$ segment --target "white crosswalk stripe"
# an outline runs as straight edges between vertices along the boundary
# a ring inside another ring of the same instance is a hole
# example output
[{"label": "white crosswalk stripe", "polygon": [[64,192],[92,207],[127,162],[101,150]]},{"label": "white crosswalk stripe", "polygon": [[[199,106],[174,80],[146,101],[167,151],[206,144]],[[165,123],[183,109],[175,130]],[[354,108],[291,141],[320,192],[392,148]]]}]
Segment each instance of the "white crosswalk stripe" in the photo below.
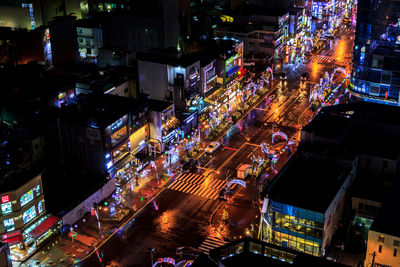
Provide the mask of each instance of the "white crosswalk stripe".
[{"label": "white crosswalk stripe", "polygon": [[228,242],[224,240],[214,236],[208,236],[204,242],[202,243],[198,249],[204,253],[208,255],[210,250],[224,245]]},{"label": "white crosswalk stripe", "polygon": [[[220,190],[226,185],[226,180],[221,180],[214,178],[209,177],[207,178],[202,175],[191,173],[180,173],[170,185],[166,188],[178,191],[203,197],[214,200],[218,198]],[[233,185],[236,186],[236,184]]]}]

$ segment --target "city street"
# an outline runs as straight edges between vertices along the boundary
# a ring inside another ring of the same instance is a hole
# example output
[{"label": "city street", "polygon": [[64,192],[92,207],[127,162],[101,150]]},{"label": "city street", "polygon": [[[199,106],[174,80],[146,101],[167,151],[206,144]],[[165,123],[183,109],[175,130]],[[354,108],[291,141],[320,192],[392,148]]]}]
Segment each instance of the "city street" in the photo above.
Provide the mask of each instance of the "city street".
[{"label": "city street", "polygon": [[[156,249],[153,258],[168,257],[175,258],[175,249],[182,246],[199,247],[205,252],[209,249],[223,244],[230,240],[225,240],[211,228],[210,219],[213,214],[224,201],[217,198],[219,192],[225,185],[227,179],[236,177],[236,168],[242,163],[251,164],[251,155],[262,155],[259,145],[262,141],[270,145],[273,132],[281,131],[287,135],[290,140],[299,141],[299,135],[301,127],[308,123],[314,114],[309,110],[309,89],[312,84],[317,82],[327,71],[332,72],[332,64],[315,59],[306,66],[301,66],[292,71],[293,66],[286,66],[288,81],[279,81],[264,100],[221,139],[223,146],[212,154],[205,154],[199,159],[201,164],[196,174],[177,174],[174,180],[162,192],[157,198],[155,205],[149,205],[136,220],[128,236],[116,235],[104,246],[100,248],[105,263],[113,263],[123,266],[150,266],[151,256],[151,249]],[[337,61],[348,58],[351,54],[352,40],[347,33],[342,33],[340,39],[336,41],[334,48],[322,53],[326,57],[334,57]],[[83,266],[94,266],[100,262],[95,254],[84,262]],[[308,70],[310,74],[310,80],[300,86],[300,75]],[[288,152],[280,151],[281,155],[279,163],[283,165],[288,158]],[[252,206],[248,201],[241,204],[241,208],[246,204],[250,210]],[[268,168],[267,179],[271,179],[273,175]],[[247,199],[258,198],[257,193]],[[350,70],[350,66],[346,66],[346,70]],[[236,205],[234,199],[231,205]],[[276,143],[284,140],[275,140]]]},{"label": "city street", "polygon": [[[145,266],[150,263],[150,255],[149,248],[156,248],[156,257],[174,257],[176,248],[182,246],[200,247],[202,243],[208,236],[213,235],[210,225],[210,218],[215,209],[219,206],[222,200],[216,199],[220,189],[224,187],[226,178],[236,177],[236,169],[240,163],[251,164],[251,154],[260,155],[261,151],[259,147],[261,141],[271,145],[272,127],[268,123],[265,127],[264,122],[270,123],[275,122],[274,131],[282,131],[287,134],[290,139],[298,139],[300,126],[298,120],[301,114],[307,120],[304,111],[308,109],[307,91],[299,88],[300,75],[289,74],[287,84],[279,84],[273,89],[262,103],[252,111],[229,132],[221,139],[224,147],[217,150],[213,155],[205,154],[200,158],[201,165],[195,178],[190,177],[179,180],[166,189],[158,196],[157,201],[158,211],[150,204],[135,222],[133,228],[126,240],[121,237],[116,236],[101,248],[103,252],[105,262],[113,262],[126,266]],[[85,266],[92,266],[100,261],[94,256],[85,262]],[[195,190],[196,186],[202,186],[202,190]],[[270,103],[269,99],[270,96],[274,97]],[[186,233],[191,233],[188,237]]]}]

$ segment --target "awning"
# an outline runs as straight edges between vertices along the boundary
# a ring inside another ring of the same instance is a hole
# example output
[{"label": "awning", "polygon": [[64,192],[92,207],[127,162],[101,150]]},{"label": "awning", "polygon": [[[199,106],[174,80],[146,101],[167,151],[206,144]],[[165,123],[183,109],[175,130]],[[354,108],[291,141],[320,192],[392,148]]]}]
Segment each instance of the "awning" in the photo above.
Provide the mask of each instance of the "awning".
[{"label": "awning", "polygon": [[35,239],[37,239],[38,238],[45,233],[51,228],[55,225],[61,220],[52,214],[50,217],[45,220],[28,234]]},{"label": "awning", "polygon": [[4,242],[8,243],[9,246],[15,245],[21,243],[22,241],[22,236],[20,233],[19,235],[6,239],[2,240],[2,242]]}]

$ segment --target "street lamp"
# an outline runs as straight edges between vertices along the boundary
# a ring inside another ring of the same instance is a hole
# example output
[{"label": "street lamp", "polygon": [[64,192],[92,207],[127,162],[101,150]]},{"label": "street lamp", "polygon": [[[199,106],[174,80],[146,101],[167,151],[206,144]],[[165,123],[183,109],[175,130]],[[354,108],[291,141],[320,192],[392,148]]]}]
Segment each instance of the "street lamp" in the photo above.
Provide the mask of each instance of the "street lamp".
[{"label": "street lamp", "polygon": [[153,254],[157,251],[153,248],[148,248],[149,252],[150,250],[151,258],[151,266],[155,265],[154,264],[153,259]]}]

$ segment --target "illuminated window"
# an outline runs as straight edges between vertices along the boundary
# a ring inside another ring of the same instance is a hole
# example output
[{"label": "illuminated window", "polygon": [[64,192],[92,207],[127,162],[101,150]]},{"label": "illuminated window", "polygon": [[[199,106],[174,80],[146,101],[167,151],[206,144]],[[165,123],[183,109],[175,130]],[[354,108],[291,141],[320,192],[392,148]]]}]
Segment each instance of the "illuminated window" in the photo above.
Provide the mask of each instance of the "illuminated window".
[{"label": "illuminated window", "polygon": [[125,144],[121,146],[117,149],[112,152],[114,163],[121,159],[122,158],[129,152],[128,145],[126,142]]},{"label": "illuminated window", "polygon": [[36,196],[39,196],[40,194],[40,185],[37,185],[35,191],[36,189]]},{"label": "illuminated window", "polygon": [[127,128],[126,126],[113,133],[111,137],[111,141],[113,145],[117,144],[127,136]]},{"label": "illuminated window", "polygon": [[32,206],[32,207],[28,209],[28,210],[24,212],[22,218],[23,216],[23,221],[25,225],[27,223],[36,217],[36,211],[35,206]]},{"label": "illuminated window", "polygon": [[4,223],[4,227],[6,231],[7,232],[14,231],[15,229],[14,223],[14,219],[12,218],[11,219],[5,220],[4,219],[3,225]]},{"label": "illuminated window", "polygon": [[44,200],[41,200],[38,204],[38,210],[39,214],[43,212],[43,204]]},{"label": "illuminated window", "polygon": [[28,203],[32,200],[33,200],[34,196],[33,195],[33,190],[31,190],[29,191],[23,195],[21,196],[20,201],[21,207],[25,206]]},{"label": "illuminated window", "polygon": [[1,204],[1,208],[2,214],[7,214],[12,212],[12,207],[11,202],[9,202]]}]

